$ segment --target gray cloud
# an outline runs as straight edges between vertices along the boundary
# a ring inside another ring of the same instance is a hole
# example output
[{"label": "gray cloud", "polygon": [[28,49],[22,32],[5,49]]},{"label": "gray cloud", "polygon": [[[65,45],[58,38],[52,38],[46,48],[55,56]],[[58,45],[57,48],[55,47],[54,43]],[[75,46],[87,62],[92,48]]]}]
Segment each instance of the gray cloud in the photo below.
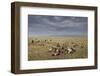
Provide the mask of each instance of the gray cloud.
[{"label": "gray cloud", "polygon": [[38,36],[43,35],[87,35],[88,18],[86,17],[80,17],[66,16],[52,16],[38,15],[29,15],[28,18],[28,28],[29,36],[34,35],[32,36],[36,36],[40,35]]}]

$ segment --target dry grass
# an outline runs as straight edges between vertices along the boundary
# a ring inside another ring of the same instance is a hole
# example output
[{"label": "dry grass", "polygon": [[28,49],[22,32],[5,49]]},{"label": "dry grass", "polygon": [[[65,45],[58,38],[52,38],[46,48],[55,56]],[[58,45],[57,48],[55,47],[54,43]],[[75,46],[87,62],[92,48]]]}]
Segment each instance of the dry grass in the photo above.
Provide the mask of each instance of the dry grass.
[{"label": "dry grass", "polygon": [[[88,44],[87,39],[86,37],[30,37],[28,41],[28,60],[45,60],[60,59],[70,59],[83,58],[87,58],[88,57],[87,42]],[[72,47],[73,45],[73,43],[78,45],[79,46],[75,47],[76,52],[75,52],[72,54],[62,54],[58,56],[52,56],[50,52],[48,52],[48,49],[52,46],[56,46],[58,42],[59,43],[61,44],[59,45],[63,45],[63,44],[68,47]],[[32,43],[32,40],[34,40],[34,43]],[[40,41],[38,43],[35,41]]]}]

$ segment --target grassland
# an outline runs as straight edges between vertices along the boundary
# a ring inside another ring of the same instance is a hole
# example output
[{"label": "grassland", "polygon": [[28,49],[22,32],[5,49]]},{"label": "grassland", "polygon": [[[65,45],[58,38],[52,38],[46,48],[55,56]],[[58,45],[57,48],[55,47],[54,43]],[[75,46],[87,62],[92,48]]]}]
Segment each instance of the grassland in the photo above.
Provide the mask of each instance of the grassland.
[{"label": "grassland", "polygon": [[[46,60],[61,59],[72,59],[83,58],[87,58],[88,56],[88,52],[87,47],[88,49],[87,45],[88,41],[87,43],[87,37],[48,37],[50,36],[46,37],[48,36],[42,37],[43,36],[39,37],[29,37],[28,40],[28,58],[29,62],[31,60]],[[73,47],[73,44],[76,44],[77,46],[75,48],[76,51],[72,54],[62,54],[58,56],[52,56],[50,52],[48,52],[49,48],[53,46],[56,46],[57,44],[58,42],[62,47],[63,44],[68,47]],[[33,39],[33,43],[32,41]]]}]

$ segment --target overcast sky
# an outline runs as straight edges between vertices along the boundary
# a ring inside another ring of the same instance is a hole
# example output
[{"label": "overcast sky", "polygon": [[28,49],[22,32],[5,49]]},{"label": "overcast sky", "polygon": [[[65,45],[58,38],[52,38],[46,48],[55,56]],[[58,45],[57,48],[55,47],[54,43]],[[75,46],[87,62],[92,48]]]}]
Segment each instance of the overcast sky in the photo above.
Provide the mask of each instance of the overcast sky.
[{"label": "overcast sky", "polygon": [[28,30],[29,36],[46,36],[50,35],[48,36],[53,35],[63,35],[67,36],[68,35],[80,36],[87,35],[88,25],[88,18],[86,17],[82,17],[68,16],[52,16],[38,15],[28,15]]}]

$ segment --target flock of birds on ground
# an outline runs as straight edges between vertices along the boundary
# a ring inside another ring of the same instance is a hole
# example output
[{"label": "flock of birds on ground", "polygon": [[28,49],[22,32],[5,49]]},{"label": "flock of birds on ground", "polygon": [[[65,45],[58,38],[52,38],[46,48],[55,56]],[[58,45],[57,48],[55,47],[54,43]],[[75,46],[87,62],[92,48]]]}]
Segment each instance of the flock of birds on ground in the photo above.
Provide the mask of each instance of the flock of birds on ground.
[{"label": "flock of birds on ground", "polygon": [[[72,54],[77,51],[76,50],[75,48],[78,46],[80,46],[76,43],[72,42],[72,45],[74,45],[70,47],[68,46],[63,45],[65,44],[61,45],[59,42],[55,44],[57,45],[53,46],[53,45],[49,47],[48,52],[53,56],[58,56],[62,54],[66,54],[64,55],[68,54]],[[42,46],[45,46],[45,44],[44,44],[39,40],[35,40],[37,41],[33,40],[31,41],[32,45],[34,42],[35,44],[38,43],[36,44],[42,43]],[[44,42],[49,42],[46,40],[44,40]],[[48,40],[51,42],[52,42],[52,40]],[[83,46],[80,47],[83,48]]]}]

